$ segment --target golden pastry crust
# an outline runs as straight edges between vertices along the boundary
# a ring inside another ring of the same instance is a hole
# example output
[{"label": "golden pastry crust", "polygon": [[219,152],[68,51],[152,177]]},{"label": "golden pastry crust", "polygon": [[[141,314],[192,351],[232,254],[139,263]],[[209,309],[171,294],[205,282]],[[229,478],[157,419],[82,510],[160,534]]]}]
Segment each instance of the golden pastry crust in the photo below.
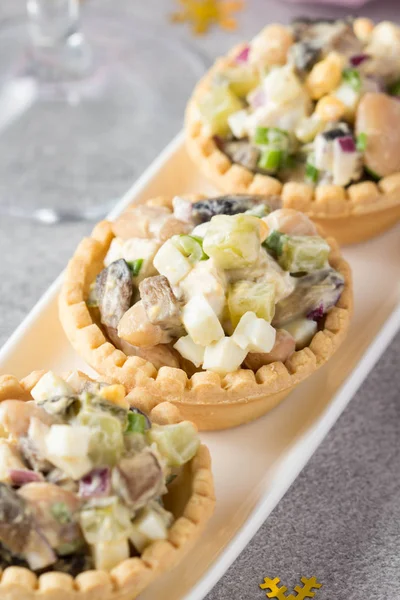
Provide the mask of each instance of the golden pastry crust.
[{"label": "golden pastry crust", "polygon": [[205,130],[197,108],[197,101],[210,89],[212,78],[225,67],[233,64],[235,58],[246,44],[242,44],[235,47],[226,57],[218,59],[214,65],[198,83],[187,106],[185,118],[186,145],[187,149],[197,168],[219,189],[225,193],[282,194],[283,206],[304,212],[324,228],[326,234],[334,237],[341,244],[357,243],[378,235],[396,223],[400,218],[400,172],[383,178],[377,183],[370,181],[355,183],[346,188],[334,185],[320,185],[315,188],[307,183],[290,182],[283,184],[277,179],[271,176],[254,173],[248,169],[232,162],[228,156],[219,149],[214,139]]},{"label": "golden pastry crust", "polygon": [[[210,454],[205,446],[201,445],[195,457],[184,468],[182,486],[176,481],[167,497],[172,496],[182,505],[175,521],[169,531],[168,539],[154,542],[148,546],[140,557],[132,557],[122,562],[109,572],[97,570],[83,572],[75,578],[62,572],[49,572],[38,576],[28,569],[21,567],[8,567],[0,574],[0,599],[8,600],[133,600],[159,575],[175,566],[199,536],[213,511],[215,500]],[[36,371],[20,381],[12,375],[0,376],[0,402],[7,399],[31,400],[30,391],[46,371]],[[177,408],[166,402],[160,404],[149,413],[154,422],[162,424],[177,422],[183,419]],[[181,487],[187,490],[181,498],[179,491]]]},{"label": "golden pastry crust", "polygon": [[137,406],[147,413],[161,402],[168,401],[178,406],[182,415],[204,430],[229,428],[255,419],[273,408],[298,384],[328,360],[337,349],[347,333],[353,302],[351,273],[348,264],[341,256],[335,240],[328,238],[331,249],[329,260],[331,265],[345,277],[345,286],[340,299],[327,315],[324,329],[316,333],[309,347],[294,353],[285,363],[277,362],[261,367],[256,373],[246,369],[240,369],[223,377],[210,371],[198,372],[189,378],[184,370],[165,366],[157,370],[150,362],[138,357],[127,356],[106,339],[99,325],[95,323],[85,302],[89,286],[103,266],[103,261],[113,237],[111,223],[104,221],[96,226],[91,236],[81,242],[68,266],[59,300],[59,316],[67,337],[75,349],[105,380],[121,382],[130,391],[128,397]]}]

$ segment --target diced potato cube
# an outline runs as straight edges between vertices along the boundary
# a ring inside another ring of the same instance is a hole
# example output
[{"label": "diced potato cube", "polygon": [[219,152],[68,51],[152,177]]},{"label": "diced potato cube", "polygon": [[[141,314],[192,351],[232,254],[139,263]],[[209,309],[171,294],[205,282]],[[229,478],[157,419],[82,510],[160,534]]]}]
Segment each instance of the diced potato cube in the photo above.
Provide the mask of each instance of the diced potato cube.
[{"label": "diced potato cube", "polygon": [[110,245],[107,253],[104,259],[104,266],[107,267],[112,263],[125,257],[123,252],[124,246],[124,241],[119,238],[113,238]]},{"label": "diced potato cube", "polygon": [[128,262],[133,262],[139,259],[143,260],[139,273],[135,278],[135,283],[137,284],[145,278],[157,274],[153,265],[153,260],[160,246],[160,242],[156,240],[143,238],[132,238],[125,241],[123,245],[123,253],[122,257]]},{"label": "diced potato cube", "polygon": [[231,337],[225,337],[206,347],[203,365],[203,369],[213,371],[222,375],[227,373],[236,371],[247,356],[247,349],[241,349]]},{"label": "diced potato cube", "polygon": [[189,300],[192,296],[203,295],[218,317],[220,317],[225,306],[225,296],[227,284],[225,272],[217,268],[213,259],[209,259],[197,263],[189,274],[179,284],[180,290],[184,293],[185,299]]},{"label": "diced potato cube", "polygon": [[256,316],[271,322],[275,312],[275,286],[273,283],[263,282],[239,281],[234,283],[229,287],[228,294],[228,305],[230,317],[233,325],[235,327],[243,315],[251,310]]},{"label": "diced potato cube", "polygon": [[183,323],[188,333],[194,342],[203,346],[207,346],[211,343],[218,340],[224,336],[224,332],[221,323],[204,296],[198,295],[191,298],[183,309]]},{"label": "diced potato cube", "polygon": [[180,353],[182,357],[190,361],[197,367],[201,366],[203,362],[204,358],[204,346],[195,343],[189,335],[177,339],[179,340],[174,344],[174,348]]},{"label": "diced potato cube", "polygon": [[141,553],[147,545],[153,541],[167,538],[168,532],[167,528],[161,516],[153,510],[145,508],[140,517],[133,522],[132,531],[130,535],[131,540],[136,549]]},{"label": "diced potato cube", "polygon": [[317,331],[318,326],[316,322],[312,320],[308,319],[297,319],[290,322],[284,326],[284,330],[288,331],[292,335],[295,340],[296,344],[296,350],[299,350],[309,345],[313,337]]},{"label": "diced potato cube", "polygon": [[259,318],[252,312],[248,312],[243,315],[232,336],[232,340],[241,348],[250,352],[270,352],[275,344],[276,331],[266,320]]},{"label": "diced potato cube", "polygon": [[94,564],[96,569],[109,571],[123,561],[129,558],[130,554],[128,538],[106,542],[99,542],[91,546],[91,548]]},{"label": "diced potato cube", "polygon": [[250,215],[240,214],[231,216],[227,215],[217,215],[212,218],[204,238],[203,244],[203,248],[206,254],[214,259],[218,267],[225,269],[235,269],[249,266],[258,260],[261,246],[260,227],[260,222],[258,218]]},{"label": "diced potato cube", "polygon": [[165,276],[167,278],[171,285],[175,285],[189,273],[192,267],[191,263],[189,261],[178,249],[171,240],[167,240],[158,251],[154,258],[153,262],[154,266],[160,274]]},{"label": "diced potato cube", "polygon": [[232,114],[228,119],[228,123],[231,130],[233,134],[236,138],[241,138],[246,136],[247,132],[247,122],[248,114],[247,110],[244,109]]},{"label": "diced potato cube", "polygon": [[88,456],[91,431],[89,427],[77,425],[72,426],[68,425],[61,425],[55,424],[50,427],[50,430],[46,438],[47,453],[49,456],[76,457]]},{"label": "diced potato cube", "polygon": [[32,388],[31,393],[32,398],[37,402],[45,400],[52,397],[73,395],[74,391],[72,387],[66,383],[63,379],[51,371],[50,371],[43,375],[36,385]]},{"label": "diced potato cube", "polygon": [[287,66],[273,68],[266,76],[263,84],[268,100],[277,104],[283,104],[290,102],[303,95],[303,88],[291,65],[285,65]]}]

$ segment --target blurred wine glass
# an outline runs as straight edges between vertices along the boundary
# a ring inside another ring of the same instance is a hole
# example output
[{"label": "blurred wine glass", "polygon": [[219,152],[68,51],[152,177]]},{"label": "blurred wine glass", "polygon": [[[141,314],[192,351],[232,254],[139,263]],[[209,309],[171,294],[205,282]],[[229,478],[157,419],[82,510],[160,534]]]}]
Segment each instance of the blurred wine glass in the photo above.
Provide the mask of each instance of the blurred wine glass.
[{"label": "blurred wine glass", "polygon": [[93,219],[106,212],[114,198],[121,194],[145,166],[174,133],[164,117],[166,105],[178,123],[184,107],[182,102],[205,69],[205,61],[189,42],[168,33],[169,24],[155,27],[148,21],[140,22],[129,1],[85,2],[82,27],[79,0],[26,0],[26,15],[19,20],[5,21],[0,25],[0,214],[31,217],[48,223],[56,223],[62,220]]}]

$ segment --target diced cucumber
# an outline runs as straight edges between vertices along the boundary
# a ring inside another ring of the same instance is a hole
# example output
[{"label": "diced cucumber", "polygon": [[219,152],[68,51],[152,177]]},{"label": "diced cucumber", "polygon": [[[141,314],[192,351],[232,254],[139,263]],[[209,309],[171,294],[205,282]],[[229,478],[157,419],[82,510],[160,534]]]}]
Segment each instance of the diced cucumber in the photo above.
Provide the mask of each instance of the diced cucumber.
[{"label": "diced cucumber", "polygon": [[244,98],[246,96],[260,84],[260,78],[258,72],[246,66],[236,66],[234,67],[230,67],[223,70],[220,75],[220,80],[222,84],[225,83],[234,94],[240,98]]},{"label": "diced cucumber", "polygon": [[202,238],[190,235],[180,234],[182,235],[176,235],[171,238],[172,243],[176,246],[181,253],[193,264],[202,260],[206,260],[208,258],[203,249],[203,242]]},{"label": "diced cucumber", "polygon": [[107,465],[112,466],[118,462],[124,447],[122,422],[118,418],[99,410],[86,410],[81,410],[75,419],[79,424],[84,425],[90,429],[89,457],[95,465],[103,466]]},{"label": "diced cucumber", "polygon": [[291,273],[308,272],[323,268],[326,264],[330,249],[329,244],[322,238],[318,236],[290,236],[276,232],[272,232],[265,242],[265,246],[277,259],[280,266],[286,271]]},{"label": "diced cucumber", "polygon": [[155,443],[161,455],[166,459],[169,466],[174,467],[181,466],[191,460],[195,455],[199,447],[200,442],[197,430],[191,422],[187,421],[183,421],[179,423],[161,426],[154,425],[146,434],[150,443]]},{"label": "diced cucumber", "polygon": [[249,266],[258,260],[260,249],[260,223],[258,218],[249,215],[241,214],[231,216],[227,215],[218,215],[213,217],[206,232],[203,243],[203,247],[206,254],[214,259],[217,266],[223,269],[235,269]]},{"label": "diced cucumber", "polygon": [[231,284],[228,290],[228,300],[227,300],[230,318],[234,327],[236,326],[243,315],[249,311],[253,312],[256,316],[265,320],[271,323],[275,310],[275,287],[272,283],[244,281],[243,280]]},{"label": "diced cucumber", "polygon": [[85,540],[90,544],[96,544],[100,542],[111,542],[125,539],[129,536],[131,529],[131,514],[127,507],[118,500],[117,496],[111,496],[103,499],[96,499],[96,502],[89,503],[82,508],[80,512],[80,523]]},{"label": "diced cucumber", "polygon": [[242,102],[239,99],[227,86],[216,86],[210,90],[198,104],[199,111],[204,121],[208,126],[210,135],[219,135],[223,136],[229,133],[228,117],[243,108]]}]

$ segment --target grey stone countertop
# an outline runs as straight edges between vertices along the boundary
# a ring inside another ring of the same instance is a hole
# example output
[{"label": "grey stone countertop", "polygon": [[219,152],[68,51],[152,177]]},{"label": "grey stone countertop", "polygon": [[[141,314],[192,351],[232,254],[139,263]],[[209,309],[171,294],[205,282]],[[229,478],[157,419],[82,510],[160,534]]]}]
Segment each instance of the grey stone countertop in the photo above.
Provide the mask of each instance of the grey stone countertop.
[{"label": "grey stone countertop", "polygon": [[[247,0],[245,12],[238,14],[239,28],[234,34],[215,29],[202,38],[192,38],[186,25],[170,25],[167,16],[179,4],[174,0],[88,0],[83,7],[85,24],[96,11],[113,10],[120,20],[135,23],[131,36],[138,36],[138,51],[142,57],[143,73],[151,73],[162,60],[166,81],[147,79],[149,102],[137,112],[125,104],[118,104],[118,115],[95,112],[71,134],[55,109],[43,107],[33,116],[28,114],[0,132],[0,342],[4,342],[62,269],[81,237],[90,230],[91,224],[79,222],[47,226],[3,215],[1,207],[19,206],[31,209],[40,206],[100,203],[120,197],[179,129],[186,100],[196,80],[213,59],[238,41],[254,35],[263,23],[277,21],[288,22],[294,15],[345,15],[345,9],[286,3],[282,0]],[[264,576],[279,577],[291,591],[302,576],[315,576],[324,585],[315,595],[316,600],[396,600],[400,596],[400,336],[397,336],[319,449],[284,498],[225,575],[208,595],[207,600],[260,600],[266,595],[258,586]],[[381,0],[367,4],[361,13],[378,20],[400,20],[400,10],[398,1]],[[2,0],[0,8],[0,28],[24,15],[24,2],[20,0]],[[59,151],[46,151],[43,141],[51,127],[57,127]],[[141,40],[148,30],[155,44],[149,49]],[[92,129],[95,143],[80,142],[80,132],[90,139]],[[183,61],[179,69],[174,71],[175,60]],[[107,121],[108,130],[100,128],[102,120]],[[162,57],[157,49],[163,43]]]}]

